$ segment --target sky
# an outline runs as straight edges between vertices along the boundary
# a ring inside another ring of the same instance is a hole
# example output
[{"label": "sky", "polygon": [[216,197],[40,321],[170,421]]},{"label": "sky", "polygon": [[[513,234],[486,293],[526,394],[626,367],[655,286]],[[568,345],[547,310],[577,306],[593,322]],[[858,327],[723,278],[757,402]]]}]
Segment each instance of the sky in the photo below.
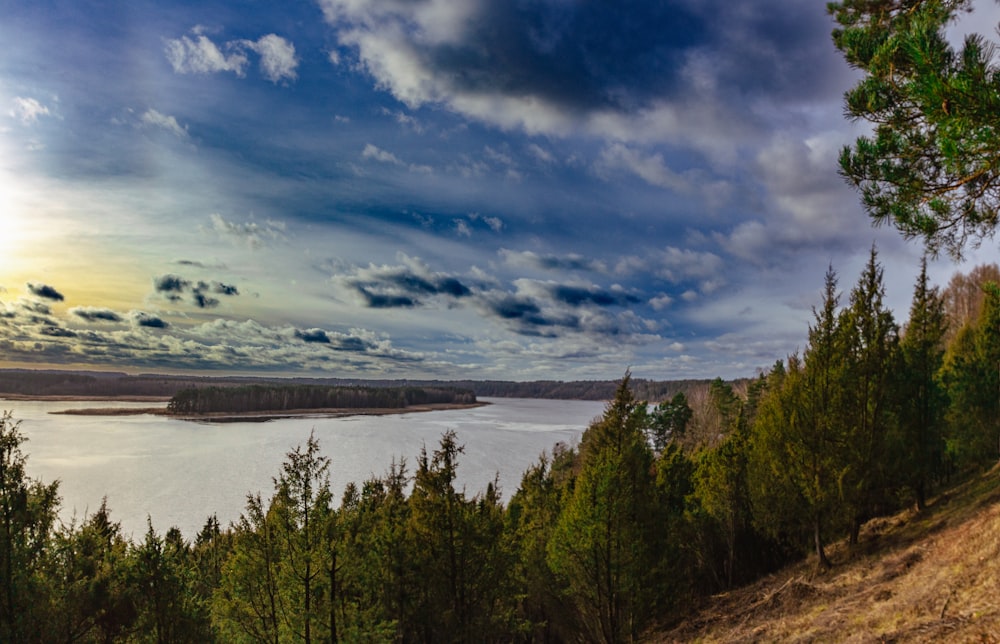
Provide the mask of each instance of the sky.
[{"label": "sky", "polygon": [[[845,300],[874,243],[885,271],[887,302],[905,322],[923,248],[889,228],[874,228],[836,169],[838,151],[867,129],[844,119],[842,95],[858,78],[832,45],[825,3],[796,0],[618,0],[384,0],[194,1],[0,0],[0,367],[79,368],[122,371],[328,377],[537,380],[616,379],[629,368],[635,378],[668,379],[749,377],[803,347],[828,266],[837,270]],[[961,263],[944,256],[930,263],[931,279],[943,286],[955,272],[998,260],[997,241],[988,238]],[[952,28],[955,39],[973,29],[995,39],[1000,10],[989,0]]]}]

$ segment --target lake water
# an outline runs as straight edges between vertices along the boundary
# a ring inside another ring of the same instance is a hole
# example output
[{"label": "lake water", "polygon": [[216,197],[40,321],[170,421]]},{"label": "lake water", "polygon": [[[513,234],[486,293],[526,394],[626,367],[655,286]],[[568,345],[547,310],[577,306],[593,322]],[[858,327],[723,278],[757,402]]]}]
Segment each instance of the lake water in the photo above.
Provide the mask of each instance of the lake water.
[{"label": "lake water", "polygon": [[119,416],[54,415],[49,412],[90,407],[150,407],[141,403],[2,401],[0,409],[12,410],[28,440],[23,446],[29,476],[47,483],[59,479],[63,520],[94,512],[106,495],[112,516],[135,541],[143,538],[148,514],[160,535],[173,525],[180,528],[186,538],[192,539],[213,512],[224,526],[239,519],[248,493],[260,493],[266,499],[273,494],[273,482],[287,453],[305,442],[313,431],[324,454],[331,458],[331,485],[337,501],[347,483],[385,474],[393,458],[405,458],[411,475],[422,446],[432,453],[445,430],[454,430],[465,451],[459,461],[457,484],[472,496],[497,476],[505,499],[516,491],[524,471],[558,441],[575,445],[585,427],[605,410],[603,402],[520,399],[483,399],[493,404],[477,408],[380,416],[281,419],[264,422],[213,423],[184,421],[151,415]]}]

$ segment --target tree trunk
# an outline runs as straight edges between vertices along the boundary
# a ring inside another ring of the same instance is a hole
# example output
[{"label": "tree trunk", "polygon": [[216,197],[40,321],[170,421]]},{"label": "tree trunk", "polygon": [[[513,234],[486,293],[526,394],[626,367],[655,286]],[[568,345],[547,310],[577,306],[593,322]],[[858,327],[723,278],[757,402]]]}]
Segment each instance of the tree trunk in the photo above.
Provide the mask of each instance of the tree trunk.
[{"label": "tree trunk", "polygon": [[825,570],[831,568],[831,563],[827,557],[824,549],[821,531],[821,518],[819,514],[817,514],[814,521],[814,535],[817,560],[817,567]]}]

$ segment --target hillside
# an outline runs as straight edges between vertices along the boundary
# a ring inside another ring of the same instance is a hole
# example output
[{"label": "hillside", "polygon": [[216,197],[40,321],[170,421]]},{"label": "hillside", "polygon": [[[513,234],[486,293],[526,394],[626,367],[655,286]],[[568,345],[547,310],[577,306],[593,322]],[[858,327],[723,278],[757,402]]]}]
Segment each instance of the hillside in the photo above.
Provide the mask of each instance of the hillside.
[{"label": "hillside", "polygon": [[791,566],[748,587],[712,597],[681,624],[650,637],[653,642],[697,641],[702,642],[820,641],[827,642],[1000,642],[1000,468],[996,468],[937,497],[922,514],[908,510],[891,517],[873,520],[866,525],[859,545],[853,552],[842,543],[830,549],[835,567],[825,572],[816,572],[814,558]]}]

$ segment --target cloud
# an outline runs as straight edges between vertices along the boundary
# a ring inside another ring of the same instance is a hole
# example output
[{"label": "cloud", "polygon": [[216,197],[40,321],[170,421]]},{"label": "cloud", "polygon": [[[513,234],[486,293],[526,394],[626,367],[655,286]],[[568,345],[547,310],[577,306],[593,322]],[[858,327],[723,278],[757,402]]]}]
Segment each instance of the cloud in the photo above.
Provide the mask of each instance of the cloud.
[{"label": "cloud", "polygon": [[504,222],[499,217],[479,215],[481,214],[474,212],[467,215],[471,221],[482,221],[494,232],[498,233],[502,231],[504,227]]},{"label": "cloud", "polygon": [[257,53],[260,57],[260,67],[262,75],[268,80],[276,84],[282,81],[291,81],[297,78],[296,70],[299,62],[293,44],[283,38],[272,33],[261,37],[256,42],[244,41],[247,47]]},{"label": "cloud", "polygon": [[371,144],[366,144],[361,155],[363,159],[374,160],[382,163],[386,163],[400,166],[405,165],[400,159],[390,152],[386,151]]},{"label": "cloud", "polygon": [[[733,135],[740,137],[764,125],[767,103],[787,97],[802,102],[815,96],[836,97],[843,90],[831,80],[845,75],[827,42],[814,34],[830,32],[824,9],[794,0],[748,0],[738,12],[721,0],[663,3],[629,0],[614,4],[562,2],[515,3],[484,0],[427,0],[419,2],[360,2],[356,0],[320,0],[324,15],[342,47],[352,50],[376,85],[413,109],[429,103],[504,129],[520,129],[530,134],[566,135],[580,133],[623,142],[671,142],[702,149],[731,147]],[[653,155],[645,158],[647,175],[662,180]]]},{"label": "cloud", "polygon": [[330,338],[324,330],[315,328],[303,331],[299,330],[295,330],[295,336],[307,343],[331,344]]},{"label": "cloud", "polygon": [[202,309],[218,307],[220,300],[209,295],[211,293],[227,296],[236,296],[240,293],[236,286],[215,281],[209,282],[202,281],[194,282],[173,274],[169,274],[154,278],[154,290],[158,293],[163,294],[171,302],[179,302],[183,300],[183,295],[188,293],[192,304]]},{"label": "cloud", "polygon": [[51,314],[51,308],[45,303],[33,300],[20,299],[17,304],[22,310],[46,316]]},{"label": "cloud", "polygon": [[284,222],[267,219],[262,225],[254,221],[240,222],[228,221],[219,214],[214,213],[209,216],[212,225],[210,230],[221,236],[225,236],[238,243],[243,244],[252,249],[260,249],[272,242],[285,239],[284,232],[286,228]]},{"label": "cloud", "polygon": [[603,150],[597,168],[602,172],[618,169],[625,170],[641,178],[650,185],[681,193],[689,192],[691,188],[689,181],[668,167],[661,153],[644,154],[619,143],[614,143]]},{"label": "cloud", "polygon": [[69,313],[78,317],[88,322],[122,322],[122,317],[112,310],[104,308],[86,307],[74,307],[69,310]]},{"label": "cloud", "polygon": [[50,109],[34,98],[28,97],[15,97],[11,103],[11,108],[8,113],[10,117],[18,119],[23,125],[31,125],[37,122],[39,117],[51,115]]},{"label": "cloud", "polygon": [[532,251],[515,251],[503,248],[498,251],[506,264],[516,267],[527,267],[541,270],[562,271],[584,271],[602,273],[608,272],[608,268],[604,262],[576,254],[558,255],[551,254],[540,255]]},{"label": "cloud", "polygon": [[231,53],[227,54],[201,32],[201,28],[192,29],[195,38],[184,36],[178,39],[168,39],[165,43],[165,54],[176,74],[203,74],[223,72],[231,72],[240,77],[244,76],[248,60],[238,41],[228,43],[223,47]]},{"label": "cloud", "polygon": [[204,35],[202,27],[195,27],[192,31],[193,38],[188,36],[165,40],[165,54],[175,72],[179,74],[204,74],[224,72],[232,72],[238,77],[244,77],[249,61],[246,51],[252,51],[258,55],[261,75],[273,83],[296,80],[299,61],[293,43],[275,34],[268,34],[256,40],[234,40],[224,43],[221,47]]},{"label": "cloud", "polygon": [[154,278],[154,288],[156,292],[161,293],[174,294],[183,293],[191,286],[191,282],[177,275],[170,274]]},{"label": "cloud", "polygon": [[158,316],[144,312],[138,311],[133,311],[131,315],[132,322],[136,325],[140,327],[160,329],[164,329],[169,328],[170,325],[164,320]]},{"label": "cloud", "polygon": [[195,305],[200,308],[215,308],[221,303],[217,298],[213,298],[204,294],[202,291],[194,291],[192,294],[192,299]]},{"label": "cloud", "polygon": [[188,134],[187,127],[180,125],[174,116],[165,115],[153,109],[149,109],[142,115],[141,120],[144,125],[160,128],[182,139],[188,138]]},{"label": "cloud", "polygon": [[39,331],[40,335],[56,338],[74,338],[79,337],[77,333],[71,330],[56,326],[44,326]]},{"label": "cloud", "polygon": [[434,273],[418,259],[402,256],[405,264],[401,266],[370,265],[366,268],[357,268],[352,274],[338,277],[339,281],[362,296],[369,308],[411,308],[420,305],[425,297],[445,296],[450,298],[459,299],[472,295],[472,290],[456,277],[442,273]]},{"label": "cloud", "polygon": [[64,296],[52,286],[42,284],[28,283],[27,286],[30,292],[38,297],[55,301],[64,301]]}]

